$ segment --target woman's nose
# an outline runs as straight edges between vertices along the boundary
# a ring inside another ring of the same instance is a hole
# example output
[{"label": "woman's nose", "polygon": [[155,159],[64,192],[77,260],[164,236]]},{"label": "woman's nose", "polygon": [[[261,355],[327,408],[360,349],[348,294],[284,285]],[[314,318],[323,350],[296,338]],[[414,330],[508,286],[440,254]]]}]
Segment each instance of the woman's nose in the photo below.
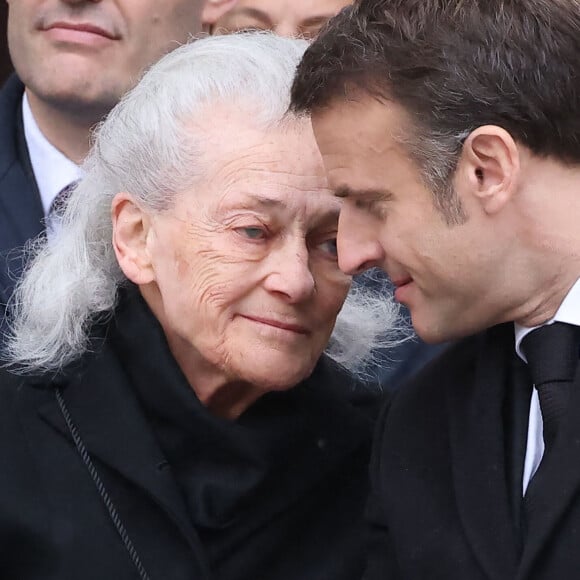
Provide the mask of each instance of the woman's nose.
[{"label": "woman's nose", "polygon": [[309,258],[307,249],[305,247],[297,251],[283,253],[278,255],[274,261],[274,266],[272,271],[266,280],[266,289],[271,292],[275,292],[284,295],[289,302],[296,303],[303,301],[311,297],[315,288],[315,282],[314,277],[310,269]]}]

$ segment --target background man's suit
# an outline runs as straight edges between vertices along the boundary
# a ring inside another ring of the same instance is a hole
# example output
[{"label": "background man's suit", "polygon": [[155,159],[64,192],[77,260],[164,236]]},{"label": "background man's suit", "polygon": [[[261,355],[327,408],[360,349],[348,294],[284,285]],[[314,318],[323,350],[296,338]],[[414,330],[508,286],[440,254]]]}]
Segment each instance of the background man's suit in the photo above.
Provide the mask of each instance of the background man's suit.
[{"label": "background man's suit", "polygon": [[[374,493],[368,513],[374,526],[375,540],[366,579],[377,580],[570,580],[580,577],[580,432],[580,412],[570,412],[561,428],[561,437],[544,465],[549,475],[545,478],[542,505],[536,505],[536,523],[525,535],[518,528],[522,483],[522,474],[531,386],[526,379],[525,366],[515,354],[513,323],[508,323],[461,342],[431,364],[393,398],[380,423],[372,470]],[[578,376],[570,404],[572,409],[580,409],[580,382]],[[523,397],[513,397],[514,389],[523,391]]]},{"label": "background man's suit", "polygon": [[11,76],[0,93],[0,319],[3,318],[5,305],[14,287],[14,281],[20,273],[22,266],[21,254],[19,250],[29,239],[33,238],[43,231],[43,211],[38,190],[30,164],[23,132],[21,108],[24,86],[17,77]]}]

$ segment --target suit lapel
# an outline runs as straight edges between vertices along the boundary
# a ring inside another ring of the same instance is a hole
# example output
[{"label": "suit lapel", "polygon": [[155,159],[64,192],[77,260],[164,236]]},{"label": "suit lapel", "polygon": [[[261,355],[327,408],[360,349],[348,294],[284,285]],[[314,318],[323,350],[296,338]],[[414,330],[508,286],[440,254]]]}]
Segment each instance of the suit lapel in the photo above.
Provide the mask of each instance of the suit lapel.
[{"label": "suit lapel", "polygon": [[540,481],[535,481],[537,495],[534,501],[534,519],[530,522],[520,568],[517,578],[522,579],[529,575],[541,550],[553,535],[554,529],[565,514],[570,504],[577,496],[580,489],[580,368],[577,371],[570,403],[571,413],[566,417],[552,452],[543,460],[537,475]]},{"label": "suit lapel", "polygon": [[[203,551],[193,527],[185,515],[187,512],[181,495],[163,454],[124,375],[113,353],[105,350],[104,354],[94,358],[83,371],[81,381],[72,376],[63,381],[56,380],[52,386],[60,386],[69,412],[91,457],[107,465],[144,490],[165,512],[181,531],[191,546],[199,555]],[[74,444],[55,398],[39,407],[40,416]]]},{"label": "suit lapel", "polygon": [[38,190],[30,164],[22,127],[21,102],[24,88],[21,82],[13,75],[8,81],[0,94],[0,259],[5,262],[0,269],[0,301],[5,302],[10,296],[15,280],[20,276],[23,262],[21,248],[28,241],[43,231],[43,212]]},{"label": "suit lapel", "polygon": [[24,265],[24,248],[28,241],[39,235],[43,230],[43,214],[38,212],[31,187],[20,167],[15,163],[0,181],[0,233],[0,259],[2,263],[0,270],[0,301],[6,303],[12,293],[15,282],[21,275]]},{"label": "suit lapel", "polygon": [[491,580],[514,579],[517,562],[517,550],[508,497],[508,490],[505,466],[503,412],[506,384],[509,376],[506,358],[513,350],[513,331],[511,325],[493,328],[484,335],[479,357],[475,369],[467,369],[465,384],[448,389],[448,403],[450,407],[450,438],[452,454],[452,466],[459,513],[467,536],[481,565]]}]

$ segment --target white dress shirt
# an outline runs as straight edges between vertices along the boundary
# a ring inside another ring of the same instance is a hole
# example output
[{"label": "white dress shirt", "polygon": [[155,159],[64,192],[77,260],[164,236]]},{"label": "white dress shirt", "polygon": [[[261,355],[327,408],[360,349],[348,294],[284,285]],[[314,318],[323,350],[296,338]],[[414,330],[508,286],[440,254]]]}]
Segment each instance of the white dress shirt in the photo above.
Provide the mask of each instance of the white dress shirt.
[{"label": "white dress shirt", "polygon": [[[524,496],[529,483],[535,473],[541,461],[544,452],[543,423],[537,390],[533,388],[529,416],[528,433],[522,485],[522,492]],[[580,326],[580,278],[570,290],[553,318],[545,323],[546,325],[556,322],[562,322]],[[526,357],[521,349],[521,343],[524,337],[537,327],[524,327],[515,323],[515,346],[518,356],[527,363]]]},{"label": "white dress shirt", "polygon": [[22,104],[24,134],[34,175],[37,183],[45,216],[47,216],[51,205],[58,194],[66,187],[81,178],[82,174],[80,167],[73,162],[49,142],[40,130],[32,114],[26,94],[24,93]]}]

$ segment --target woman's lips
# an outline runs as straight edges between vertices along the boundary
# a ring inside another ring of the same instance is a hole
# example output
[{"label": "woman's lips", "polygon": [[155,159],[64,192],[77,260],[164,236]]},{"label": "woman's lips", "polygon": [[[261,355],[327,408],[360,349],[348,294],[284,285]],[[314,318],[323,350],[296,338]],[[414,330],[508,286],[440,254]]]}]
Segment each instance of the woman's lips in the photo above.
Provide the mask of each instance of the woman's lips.
[{"label": "woman's lips", "polygon": [[308,334],[309,330],[305,327],[297,323],[288,322],[265,318],[245,315],[242,315],[243,317],[252,321],[289,331],[299,334]]}]

